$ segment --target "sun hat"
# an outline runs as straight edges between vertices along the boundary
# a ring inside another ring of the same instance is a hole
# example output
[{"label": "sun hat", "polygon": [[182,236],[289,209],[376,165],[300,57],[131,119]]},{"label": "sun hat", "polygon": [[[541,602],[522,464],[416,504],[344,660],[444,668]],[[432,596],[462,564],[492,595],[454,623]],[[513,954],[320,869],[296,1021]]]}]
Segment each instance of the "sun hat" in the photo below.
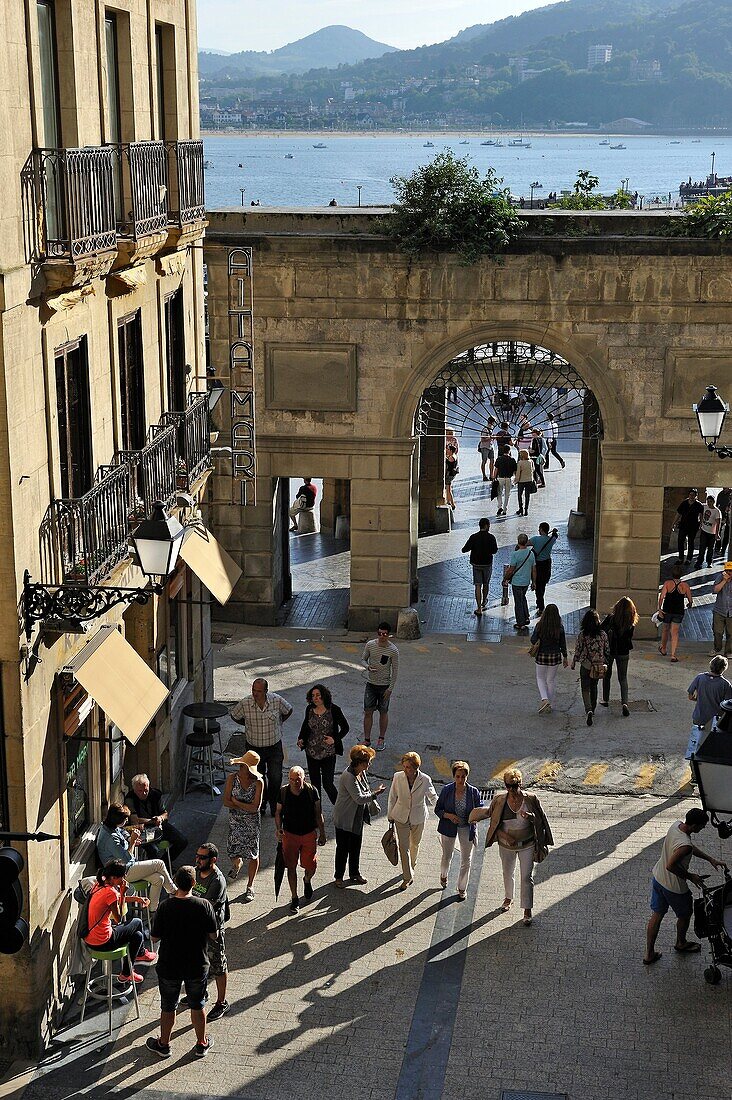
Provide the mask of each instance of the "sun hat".
[{"label": "sun hat", "polygon": [[732,571],[732,561],[726,561],[723,567],[724,571]]},{"label": "sun hat", "polygon": [[241,756],[230,759],[230,765],[245,765],[249,770],[253,774],[262,779],[261,774],[258,769],[258,765],[260,761],[260,756],[256,752],[249,750]]}]

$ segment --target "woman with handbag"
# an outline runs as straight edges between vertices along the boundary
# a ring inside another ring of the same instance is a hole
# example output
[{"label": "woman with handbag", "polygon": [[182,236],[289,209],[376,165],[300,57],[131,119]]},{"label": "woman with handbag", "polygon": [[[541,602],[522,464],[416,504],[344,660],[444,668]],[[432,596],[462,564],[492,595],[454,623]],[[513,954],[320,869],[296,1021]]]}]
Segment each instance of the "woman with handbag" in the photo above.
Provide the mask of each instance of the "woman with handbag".
[{"label": "woman with handbag", "polygon": [[603,679],[602,706],[608,707],[613,663],[615,664],[621,693],[622,713],[624,717],[629,717],[627,672],[630,652],[633,648],[632,640],[635,626],[640,619],[634,602],[627,596],[617,601],[610,612],[601,623],[602,628],[608,635],[610,650],[610,657],[606,674]]},{"label": "woman with handbag", "polygon": [[531,635],[531,646],[529,652],[535,659],[536,677],[540,698],[539,713],[550,713],[555,699],[557,674],[560,664],[568,668],[568,658],[565,634],[557,604],[548,604],[544,610]]},{"label": "woman with handbag", "polygon": [[360,873],[359,865],[364,821],[370,823],[370,808],[374,798],[385,790],[384,784],[372,790],[366,775],[367,770],[376,753],[370,746],[356,745],[349,751],[350,763],[340,776],[338,793],[333,812],[336,844],[334,881],[337,888],[345,888],[344,875],[348,862],[350,882],[359,885],[364,885],[368,882]]},{"label": "woman with handbag", "polygon": [[530,496],[537,492],[534,474],[534,465],[530,458],[527,450],[521,449],[519,453],[519,459],[514,479],[517,489],[519,508],[515,515],[523,516],[528,515]]},{"label": "woman with handbag", "polygon": [[307,705],[297,744],[299,748],[305,751],[310,781],[322,799],[321,783],[333,805],[338,794],[334,781],[336,757],[343,754],[343,739],[349,731],[349,725],[340,707],[333,703],[331,692],[323,684],[317,684],[306,693]]},{"label": "woman with handbag", "polygon": [[453,782],[444,785],[435,805],[435,812],[440,820],[438,826],[442,850],[440,881],[442,889],[446,887],[449,868],[456,842],[460,845],[461,860],[457,883],[457,896],[459,900],[465,900],[476,836],[476,827],[469,822],[471,812],[484,804],[479,790],[467,782],[471,766],[465,761],[457,760],[452,765]]},{"label": "woman with handbag", "polygon": [[404,879],[399,889],[404,890],[413,883],[413,872],[427,816],[427,805],[433,806],[438,798],[430,777],[421,770],[421,758],[417,752],[407,752],[401,758],[402,771],[394,774],[388,798],[388,819],[395,825]]},{"label": "woman with handbag", "polygon": [[485,844],[487,848],[497,842],[502,865],[505,897],[501,907],[505,913],[511,908],[515,890],[515,869],[517,860],[520,868],[520,898],[523,911],[523,923],[528,926],[533,921],[533,867],[535,862],[541,862],[548,853],[548,847],[554,844],[552,832],[538,797],[526,793],[522,788],[522,773],[517,769],[509,769],[504,774],[505,793],[495,794],[488,807],[474,811],[470,816],[471,823],[490,818]]},{"label": "woman with handbag", "polygon": [[580,662],[580,680],[583,702],[587,716],[586,723],[592,727],[594,714],[597,704],[598,683],[606,674],[610,656],[609,644],[607,635],[601,627],[599,615],[595,609],[591,608],[585,613],[577,639],[572,664],[572,671]]}]

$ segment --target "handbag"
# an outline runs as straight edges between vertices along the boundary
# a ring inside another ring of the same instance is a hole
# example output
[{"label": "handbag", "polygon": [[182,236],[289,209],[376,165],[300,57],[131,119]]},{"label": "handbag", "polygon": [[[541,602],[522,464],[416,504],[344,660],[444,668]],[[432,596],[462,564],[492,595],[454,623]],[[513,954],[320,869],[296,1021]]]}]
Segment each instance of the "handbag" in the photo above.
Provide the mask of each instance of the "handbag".
[{"label": "handbag", "polygon": [[590,666],[590,678],[594,680],[598,680],[603,678],[607,671],[607,665],[594,663]]},{"label": "handbag", "polygon": [[530,657],[534,658],[538,655],[541,643],[538,639],[537,642],[533,643],[529,648],[527,652]]},{"label": "handbag", "polygon": [[531,495],[536,494],[538,490],[536,482],[532,478],[532,481],[528,483],[528,494]]},{"label": "handbag", "polygon": [[491,480],[490,493],[490,499],[494,500],[498,498],[500,491],[500,487],[498,479],[495,478]]},{"label": "handbag", "polygon": [[394,824],[392,822],[382,837],[381,843],[389,863],[394,866],[398,865],[399,858],[398,845],[395,833]]},{"label": "handbag", "polygon": [[504,567],[502,583],[501,606],[505,606],[509,604],[509,588],[511,573],[511,568],[507,563]]}]

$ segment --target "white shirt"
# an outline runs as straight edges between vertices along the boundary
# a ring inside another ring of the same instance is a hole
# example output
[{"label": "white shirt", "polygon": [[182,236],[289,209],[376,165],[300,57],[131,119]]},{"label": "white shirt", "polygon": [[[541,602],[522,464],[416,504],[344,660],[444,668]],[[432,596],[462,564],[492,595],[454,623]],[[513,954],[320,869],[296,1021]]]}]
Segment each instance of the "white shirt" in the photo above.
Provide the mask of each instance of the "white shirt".
[{"label": "white shirt", "polygon": [[244,698],[231,709],[230,715],[234,721],[245,726],[247,744],[255,748],[271,747],[279,743],[282,737],[282,721],[291,715],[293,708],[284,698],[273,692],[267,692],[264,709],[260,708],[251,695]]},{"label": "white shirt", "polygon": [[710,535],[714,534],[718,531],[722,516],[721,512],[717,507],[705,505],[702,516],[701,523],[701,530]]},{"label": "white shirt", "polygon": [[418,771],[411,789],[406,775],[403,771],[399,771],[393,777],[388,800],[388,818],[401,824],[424,825],[427,819],[427,805],[433,806],[437,800],[437,795],[430,777],[423,772]]},{"label": "white shirt", "polygon": [[[681,830],[682,821],[677,821],[672,825],[667,834],[663,844],[661,855],[652,872],[653,876],[657,882],[671,892],[682,894],[689,892],[689,887],[686,881],[666,869],[667,865],[679,848],[687,847],[691,848],[693,841],[691,836]],[[692,852],[691,851],[686,855],[676,862],[676,866],[685,871],[688,871]]]}]

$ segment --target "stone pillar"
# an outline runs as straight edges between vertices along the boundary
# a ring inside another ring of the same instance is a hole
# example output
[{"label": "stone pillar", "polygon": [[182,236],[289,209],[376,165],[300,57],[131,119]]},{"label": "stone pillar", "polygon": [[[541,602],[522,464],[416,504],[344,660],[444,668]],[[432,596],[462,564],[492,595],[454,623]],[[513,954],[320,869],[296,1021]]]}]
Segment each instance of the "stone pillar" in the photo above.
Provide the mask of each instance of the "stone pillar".
[{"label": "stone pillar", "polygon": [[325,477],[323,481],[322,497],[320,503],[320,518],[321,530],[331,535],[335,535],[335,527],[336,519],[340,516],[347,516],[350,520],[350,481],[346,479]]},{"label": "stone pillar", "polygon": [[[214,612],[214,619],[268,626],[275,625],[278,606],[275,593],[274,574],[276,559],[274,543],[274,501],[277,479],[266,475],[257,477],[257,504],[243,507],[224,498],[222,493],[233,484],[226,476],[225,463],[220,463],[219,474],[213,485],[218,497],[209,507],[213,530],[242,569],[243,573],[228,603]],[[258,468],[261,474],[263,469],[269,470],[269,454],[258,455]]]},{"label": "stone pillar", "polygon": [[436,505],[444,503],[445,484],[444,477],[445,451],[445,388],[437,392],[442,396],[433,402],[429,420],[430,435],[420,437],[419,472],[419,513],[418,517],[419,535],[435,534],[436,528],[435,515]]},{"label": "stone pillar", "polygon": [[594,396],[587,391],[584,398],[583,431],[580,465],[580,483],[576,514],[570,517],[568,532],[569,538],[593,538],[595,530],[595,515],[597,504],[599,442],[598,438],[591,438],[589,434],[593,418],[592,414],[595,404]]}]

